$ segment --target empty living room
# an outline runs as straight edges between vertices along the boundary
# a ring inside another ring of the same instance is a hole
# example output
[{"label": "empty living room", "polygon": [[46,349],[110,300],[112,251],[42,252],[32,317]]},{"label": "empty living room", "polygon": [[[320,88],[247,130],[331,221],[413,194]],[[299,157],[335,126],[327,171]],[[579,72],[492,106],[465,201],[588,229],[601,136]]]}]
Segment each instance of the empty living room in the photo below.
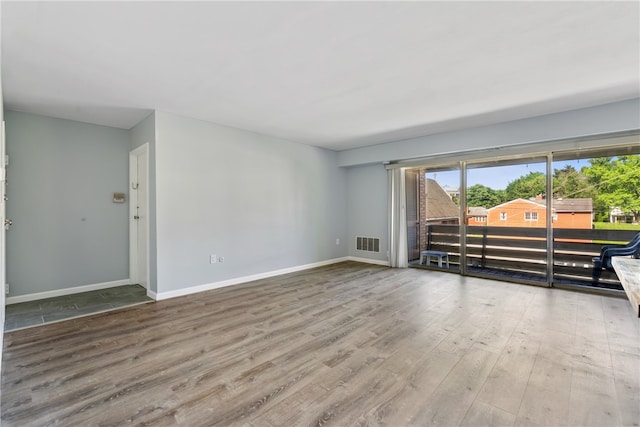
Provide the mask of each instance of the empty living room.
[{"label": "empty living room", "polygon": [[5,426],[310,426],[640,426],[640,1],[510,2],[478,1],[367,2],[121,1],[1,1],[1,21],[0,270],[5,292],[0,292],[0,425]]}]

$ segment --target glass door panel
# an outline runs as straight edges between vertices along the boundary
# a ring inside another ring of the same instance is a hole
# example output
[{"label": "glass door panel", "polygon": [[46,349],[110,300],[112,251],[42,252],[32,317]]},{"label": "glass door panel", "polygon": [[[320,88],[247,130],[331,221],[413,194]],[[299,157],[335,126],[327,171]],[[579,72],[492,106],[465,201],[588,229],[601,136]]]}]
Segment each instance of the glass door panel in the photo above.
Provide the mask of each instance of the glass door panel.
[{"label": "glass door panel", "polygon": [[547,211],[546,158],[518,160],[470,165],[467,169],[466,206],[466,268],[468,274],[541,284],[547,284]]},{"label": "glass door panel", "polygon": [[[637,191],[640,186],[640,155],[629,153],[629,146],[621,150],[606,150],[606,153],[596,151],[580,156],[573,153],[554,157],[553,168],[554,207],[553,218],[553,278],[554,284],[586,286],[615,289],[622,289],[619,279],[607,261],[604,266],[599,260],[603,247],[610,246],[624,247],[640,234],[640,196]],[[636,153],[640,150],[636,147]]]},{"label": "glass door panel", "polygon": [[[415,168],[417,182],[415,194],[409,202],[409,179],[407,179],[407,216],[408,238],[415,242],[417,256],[413,258],[409,255],[410,266],[430,268],[439,268],[452,271],[459,271],[460,255],[460,204],[460,170],[457,165],[434,168]],[[416,212],[415,229],[413,225],[413,212]]]}]

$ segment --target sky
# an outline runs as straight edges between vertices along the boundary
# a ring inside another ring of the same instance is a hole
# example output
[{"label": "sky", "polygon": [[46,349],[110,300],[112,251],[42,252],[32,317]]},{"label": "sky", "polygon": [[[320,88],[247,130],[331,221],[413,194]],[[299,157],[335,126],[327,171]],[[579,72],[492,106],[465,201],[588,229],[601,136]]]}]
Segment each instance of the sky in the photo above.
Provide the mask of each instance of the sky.
[{"label": "sky", "polygon": [[[505,166],[501,166],[473,169],[468,169],[467,174],[467,187],[477,184],[481,184],[496,190],[501,189],[505,189],[508,184],[522,176],[534,172],[539,172],[546,173],[546,165],[543,161],[542,163],[533,163]],[[459,171],[440,171],[436,172],[427,172],[427,178],[435,179],[440,185],[455,188],[459,188]],[[576,170],[580,170],[584,166],[589,166],[588,159],[580,159],[582,160],[560,161],[553,162],[552,169],[561,169],[568,165],[573,166]]]}]

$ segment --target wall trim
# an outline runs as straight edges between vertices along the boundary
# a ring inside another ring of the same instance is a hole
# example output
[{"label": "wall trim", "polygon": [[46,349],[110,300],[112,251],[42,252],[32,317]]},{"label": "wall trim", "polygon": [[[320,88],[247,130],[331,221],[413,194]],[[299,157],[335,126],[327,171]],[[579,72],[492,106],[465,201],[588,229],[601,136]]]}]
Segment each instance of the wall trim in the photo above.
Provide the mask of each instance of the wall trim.
[{"label": "wall trim", "polygon": [[20,303],[67,295],[98,290],[106,289],[119,286],[131,284],[130,279],[124,279],[115,281],[85,285],[42,292],[23,295],[13,296],[7,297],[6,301],[7,305]]},{"label": "wall trim", "polygon": [[388,261],[378,260],[359,257],[349,256],[346,258],[350,261],[360,262],[365,263],[378,265],[390,267],[390,263]]},{"label": "wall trim", "polygon": [[[281,275],[310,269],[347,261],[352,261],[385,266],[389,266],[389,262],[385,261],[349,256],[323,261],[246,276],[191,287],[167,292],[155,292],[147,288],[147,296],[157,301],[225,287],[249,282]],[[114,281],[73,287],[18,296],[8,297],[6,301],[7,305],[79,293],[105,289],[130,284],[130,279],[125,279]]]},{"label": "wall trim", "polygon": [[305,270],[341,262],[348,261],[350,257],[342,257],[308,264],[292,267],[246,276],[205,284],[190,287],[172,291],[154,293],[156,297],[150,296],[158,301],[166,299],[189,295],[196,293],[220,288],[254,281],[281,275]]}]

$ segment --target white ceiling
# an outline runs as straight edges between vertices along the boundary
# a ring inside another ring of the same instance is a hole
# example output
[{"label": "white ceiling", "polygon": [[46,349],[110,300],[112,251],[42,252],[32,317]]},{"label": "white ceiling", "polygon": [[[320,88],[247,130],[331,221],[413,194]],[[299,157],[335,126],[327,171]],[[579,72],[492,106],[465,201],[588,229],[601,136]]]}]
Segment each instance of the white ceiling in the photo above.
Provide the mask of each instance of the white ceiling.
[{"label": "white ceiling", "polygon": [[155,109],[337,150],[607,103],[640,96],[640,2],[155,2],[2,2],[2,76],[5,108],[129,129]]}]

